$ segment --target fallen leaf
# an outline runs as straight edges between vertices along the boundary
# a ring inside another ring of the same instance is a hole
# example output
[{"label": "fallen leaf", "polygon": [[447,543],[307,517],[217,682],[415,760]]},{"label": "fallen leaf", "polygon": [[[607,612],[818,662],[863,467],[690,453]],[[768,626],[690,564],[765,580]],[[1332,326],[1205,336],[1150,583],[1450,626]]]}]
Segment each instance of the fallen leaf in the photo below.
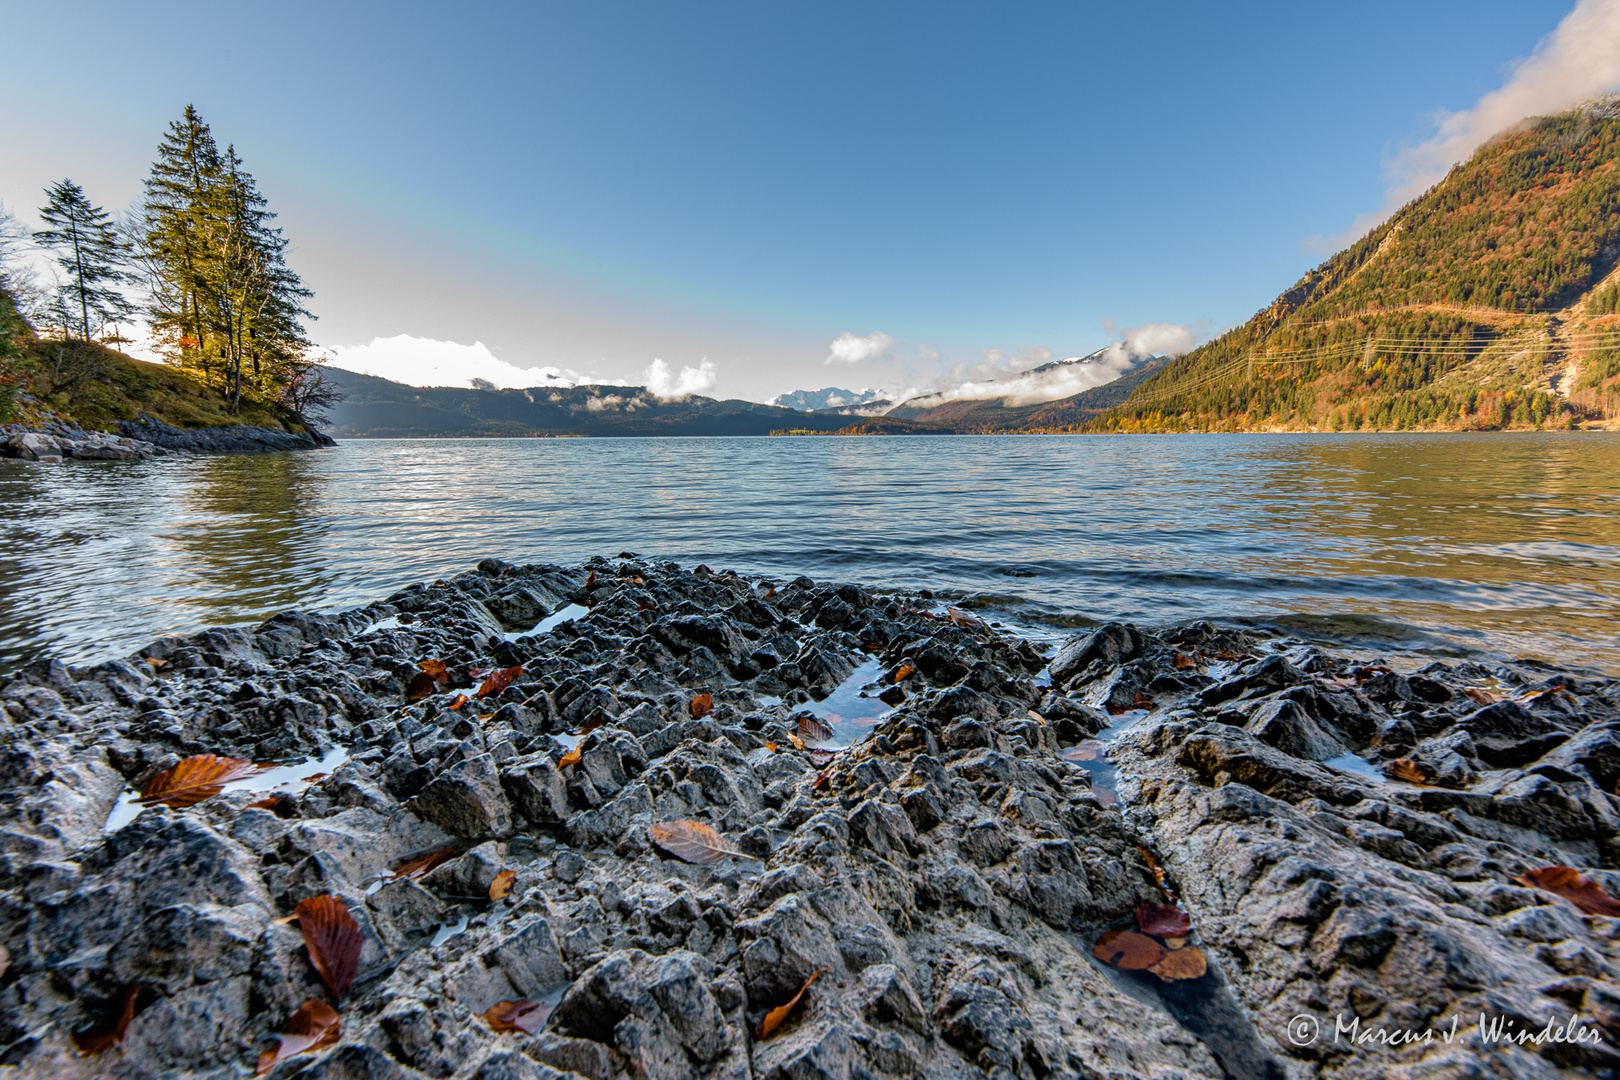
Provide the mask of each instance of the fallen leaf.
[{"label": "fallen leaf", "polygon": [[769,587],[765,595],[767,597],[773,597],[776,595],[776,591],[774,587]]},{"label": "fallen leaf", "polygon": [[559,769],[578,764],[582,758],[583,750],[583,742],[576,745],[573,749],[567,752],[558,762]]},{"label": "fallen leaf", "polygon": [[482,698],[499,694],[509,687],[516,679],[522,675],[524,670],[522,665],[515,665],[495,671],[483,682],[475,693],[475,697]]},{"label": "fallen leaf", "polygon": [[597,729],[609,718],[605,711],[598,709],[581,724],[576,733],[578,736],[583,736]]},{"label": "fallen leaf", "polygon": [[298,922],[298,917],[295,913],[294,915],[279,917],[271,920],[272,924],[286,926],[290,926]]},{"label": "fallen leaf", "polygon": [[305,777],[304,781],[309,784],[313,784],[328,777],[328,773],[324,772],[318,772]]},{"label": "fallen leaf", "polygon": [[824,790],[830,788],[830,770],[825,770],[818,775],[812,785],[812,790]]},{"label": "fallen leaf", "polygon": [[1044,727],[1049,725],[1043,715],[1034,710],[1027,710],[1028,716],[1039,724]]},{"label": "fallen leaf", "polygon": [[1166,874],[1154,856],[1145,848],[1137,846],[1136,849],[1143,860],[1154,879],[1156,886],[1167,901],[1173,903],[1176,895],[1166,886]]},{"label": "fallen leaf", "polygon": [[597,579],[596,572],[593,570],[589,572],[587,580],[585,584],[584,589],[587,593],[594,590],[597,586]]},{"label": "fallen leaf", "polygon": [[1135,909],[1136,925],[1141,932],[1159,937],[1173,937],[1186,935],[1191,929],[1190,915],[1175,905],[1147,903],[1138,903]]},{"label": "fallen leaf", "polygon": [[953,623],[965,629],[976,631],[981,631],[986,628],[985,623],[980,619],[954,607],[948,607],[946,617]]},{"label": "fallen leaf", "polygon": [[310,961],[336,1001],[340,1002],[346,996],[356,974],[363,941],[357,923],[342,902],[328,893],[302,900],[297,907],[297,913]]},{"label": "fallen leaf", "polygon": [[145,663],[155,671],[167,666],[168,662],[167,659],[155,657],[147,657]]},{"label": "fallen leaf", "polygon": [[1177,669],[1193,669],[1197,667],[1197,661],[1191,656],[1181,652],[1176,652],[1174,658],[1174,667]]},{"label": "fallen leaf", "polygon": [[257,808],[269,810],[279,818],[290,819],[298,816],[297,808],[295,800],[287,794],[277,793],[268,797],[246,804],[245,808]]},{"label": "fallen leaf", "polygon": [[1561,896],[1575,904],[1580,910],[1591,915],[1620,916],[1620,902],[1606,892],[1602,887],[1573,868],[1558,866],[1550,866],[1528,871],[1514,879],[1515,883]]},{"label": "fallen leaf", "polygon": [[1117,793],[1111,787],[1093,783],[1093,794],[1101,807],[1108,808],[1117,805],[1118,801]]},{"label": "fallen leaf", "polygon": [[821,768],[829,764],[837,757],[838,751],[819,748],[808,748],[805,755],[814,767]]},{"label": "fallen leaf", "polygon": [[204,754],[187,757],[173,766],[154,775],[143,788],[138,801],[144,805],[164,805],[173,808],[188,807],[219,793],[227,782],[253,775],[259,767],[246,760]]},{"label": "fallen leaf", "polygon": [[516,877],[515,870],[507,869],[499,872],[491,884],[488,891],[488,898],[492,903],[503,899],[511,893]]},{"label": "fallen leaf", "polygon": [[1140,970],[1148,968],[1167,955],[1168,951],[1151,937],[1129,930],[1111,930],[1102,934],[1093,950],[1093,956],[1112,966],[1127,970]]},{"label": "fallen leaf", "polygon": [[1155,708],[1155,702],[1144,694],[1138,693],[1133,697],[1132,709],[1151,709]]},{"label": "fallen leaf", "polygon": [[701,865],[711,865],[725,858],[744,854],[711,827],[700,822],[688,820],[654,823],[649,828],[649,836],[655,844],[684,861]]},{"label": "fallen leaf", "polygon": [[695,696],[689,704],[690,715],[695,719],[699,719],[709,714],[713,708],[713,698],[711,693],[706,692]]},{"label": "fallen leaf", "polygon": [[1436,777],[1433,769],[1429,766],[1409,758],[1399,758],[1389,763],[1385,768],[1386,773],[1396,779],[1420,786],[1435,786]]},{"label": "fallen leaf", "polygon": [[1166,981],[1177,981],[1202,977],[1207,972],[1207,962],[1203,953],[1196,947],[1189,946],[1168,951],[1146,969]]},{"label": "fallen leaf", "polygon": [[1182,948],[1186,945],[1188,938],[1185,936],[1168,936],[1161,939],[1163,943],[1169,950],[1177,950]]},{"label": "fallen leaf", "polygon": [[1062,757],[1072,761],[1093,761],[1106,760],[1106,744],[1095,740],[1085,740],[1075,746],[1063,752]]},{"label": "fallen leaf", "polygon": [[406,690],[406,702],[414,702],[430,695],[442,686],[448,686],[450,676],[447,665],[441,660],[426,660],[419,663],[419,670],[413,677]]},{"label": "fallen leaf", "polygon": [[1117,705],[1110,701],[1105,704],[1105,708],[1109,715],[1116,716],[1121,715],[1132,710],[1124,706]]},{"label": "fallen leaf", "polygon": [[525,1000],[497,1002],[481,1016],[495,1033],[520,1032],[531,1035],[537,1032],[553,1009],[552,1005]]},{"label": "fallen leaf", "polygon": [[1464,696],[1480,705],[1489,705],[1494,703],[1498,700],[1497,696],[1488,690],[1477,687],[1467,687],[1462,691]]},{"label": "fallen leaf", "polygon": [[71,1038],[80,1056],[95,1056],[120,1043],[134,1015],[138,986],[131,982],[123,986],[118,995],[109,1005],[106,1018],[103,1022],[73,1033]]},{"label": "fallen leaf", "polygon": [[780,1028],[816,980],[827,968],[823,967],[814,972],[795,995],[788,1002],[769,1011],[756,1027],[755,1036],[759,1041],[767,1038]]},{"label": "fallen leaf", "polygon": [[900,666],[894,673],[890,681],[894,684],[898,684],[906,679],[916,672],[916,668],[914,665],[907,663]]},{"label": "fallen leaf", "polygon": [[789,732],[788,737],[789,741],[796,749],[803,750],[807,749],[806,744],[797,734]]},{"label": "fallen leaf", "polygon": [[825,741],[834,737],[832,728],[813,716],[806,715],[798,717],[797,734],[807,741]]},{"label": "fallen leaf", "polygon": [[412,878],[420,876],[439,866],[460,854],[460,849],[452,847],[435,851],[408,859],[396,865],[393,869],[394,876],[400,878]]},{"label": "fallen leaf", "polygon": [[656,605],[648,602],[643,601],[638,603],[637,610],[640,611],[655,612],[658,610]]},{"label": "fallen leaf", "polygon": [[470,699],[466,694],[459,694],[444,707],[449,710],[456,710],[467,704]]},{"label": "fallen leaf", "polygon": [[263,1075],[283,1060],[335,1044],[340,1036],[339,1014],[329,1005],[314,999],[308,999],[288,1020],[285,1033],[280,1036],[277,1048],[260,1052],[254,1075]]},{"label": "fallen leaf", "polygon": [[764,745],[772,754],[780,752],[778,746],[773,742],[767,740]]}]

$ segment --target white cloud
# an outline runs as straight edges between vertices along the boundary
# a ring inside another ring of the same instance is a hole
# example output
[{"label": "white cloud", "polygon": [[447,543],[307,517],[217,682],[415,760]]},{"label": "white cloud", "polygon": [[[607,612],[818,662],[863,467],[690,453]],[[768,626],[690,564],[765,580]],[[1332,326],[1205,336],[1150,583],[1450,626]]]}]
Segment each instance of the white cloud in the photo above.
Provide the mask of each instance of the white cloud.
[{"label": "white cloud", "polygon": [[918,349],[919,357],[923,360],[931,360],[938,359],[940,354],[937,349],[925,343],[920,343]]},{"label": "white cloud", "polygon": [[387,338],[375,338],[368,344],[327,349],[333,367],[380,377],[413,386],[471,386],[474,380],[483,380],[499,388],[569,386],[592,381],[580,373],[556,367],[522,368],[497,358],[481,341],[469,345],[402,334]]},{"label": "white cloud", "polygon": [[1109,323],[1107,329],[1117,334],[1116,341],[1087,357],[1071,357],[1050,366],[1053,350],[1044,346],[1023,347],[1009,357],[1001,350],[985,350],[985,362],[955,366],[947,374],[936,380],[932,392],[911,404],[937,404],[949,401],[1001,399],[1014,406],[1057,400],[1115,380],[1141,360],[1154,355],[1179,356],[1192,349],[1204,335],[1204,327],[1165,323],[1150,323],[1116,332]]},{"label": "white cloud", "polygon": [[645,387],[655,396],[664,400],[678,400],[709,390],[715,385],[717,374],[716,363],[704,358],[697,367],[683,366],[678,375],[672,375],[670,367],[663,359],[655,359],[644,374]]},{"label": "white cloud", "polygon": [[835,363],[852,364],[883,357],[895,340],[889,335],[878,330],[864,337],[845,331],[830,344],[830,352],[824,363],[831,365]]},{"label": "white cloud", "polygon": [[1566,110],[1620,87],[1620,0],[1579,0],[1554,30],[1540,41],[1531,55],[1515,65],[1505,85],[1482,96],[1471,108],[1455,113],[1441,112],[1436,119],[1436,133],[1424,143],[1406,148],[1385,164],[1387,187],[1383,209],[1359,216],[1346,232],[1330,237],[1312,237],[1302,246],[1325,253],[1334,251],[1359,238],[1417,195],[1421,194],[1493,136],[1527,118]]}]

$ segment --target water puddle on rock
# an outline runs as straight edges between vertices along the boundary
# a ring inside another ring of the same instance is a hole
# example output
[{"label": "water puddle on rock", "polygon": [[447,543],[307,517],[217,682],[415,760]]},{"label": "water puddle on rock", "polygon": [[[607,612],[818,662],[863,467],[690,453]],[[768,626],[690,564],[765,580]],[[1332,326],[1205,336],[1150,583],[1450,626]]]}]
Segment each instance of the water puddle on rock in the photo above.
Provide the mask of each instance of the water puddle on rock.
[{"label": "water puddle on rock", "polygon": [[1260,1040],[1251,1021],[1238,1002],[1214,957],[1205,950],[1206,973],[1196,978],[1165,980],[1147,971],[1126,970],[1109,966],[1091,954],[1095,936],[1089,940],[1071,939],[1121,992],[1144,1004],[1168,1014],[1176,1023],[1203,1042],[1211,1051],[1231,1080],[1285,1080],[1287,1073]]},{"label": "water puddle on rock", "polygon": [[1356,775],[1380,784],[1387,784],[1388,778],[1372,764],[1354,753],[1347,753],[1326,759],[1322,763],[1323,765]]},{"label": "water puddle on rock", "polygon": [[1123,776],[1107,755],[1111,744],[1147,715],[1150,710],[1132,710],[1121,715],[1095,736],[1063,751],[1062,757],[1083,767],[1090,773],[1093,791],[1102,807],[1113,807],[1119,804],[1118,790]]},{"label": "water puddle on rock", "polygon": [[528,637],[550,632],[558,626],[589,614],[590,608],[577,604],[568,604],[544,618],[529,630],[506,632],[502,636],[505,640],[511,642],[523,637]]},{"label": "water puddle on rock", "polygon": [[820,749],[839,750],[846,748],[866,735],[893,711],[894,707],[875,696],[882,691],[883,664],[876,658],[863,663],[823,699],[806,703],[794,709],[794,715],[810,714],[833,730],[832,739],[815,743]]},{"label": "water puddle on rock", "polygon": [[[350,753],[343,747],[334,747],[320,758],[310,758],[301,763],[271,767],[244,778],[229,782],[223,786],[221,794],[237,791],[263,792],[278,791],[296,795],[306,789],[314,777],[331,772],[348,760]],[[139,792],[132,789],[122,795],[109,816],[104,829],[107,834],[117,831],[133,821],[145,807],[139,801]]]},{"label": "water puddle on rock", "polygon": [[442,923],[429,944],[429,947],[438,947],[466,930],[471,916],[465,911],[455,920]]}]

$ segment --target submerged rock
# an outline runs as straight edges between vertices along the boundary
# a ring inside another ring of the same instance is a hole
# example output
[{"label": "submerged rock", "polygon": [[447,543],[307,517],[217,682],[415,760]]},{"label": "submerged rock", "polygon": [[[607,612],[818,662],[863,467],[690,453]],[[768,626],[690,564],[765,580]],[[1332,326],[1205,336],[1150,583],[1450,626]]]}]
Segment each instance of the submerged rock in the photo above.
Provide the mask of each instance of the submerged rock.
[{"label": "submerged rock", "polygon": [[[484,561],[474,570],[335,616],[287,612],[261,625],[160,640],[134,657],[83,670],[45,661],[0,681],[0,1063],[26,1075],[172,1077],[243,1075],[307,998],[331,1000],[290,917],[302,899],[330,893],[352,914],[361,944],[337,1045],[277,1065],[277,1077],[590,1078],[1021,1077],[1587,1075],[1620,1063],[1620,923],[1514,881],[1543,865],[1574,866],[1610,889],[1620,881],[1620,687],[1603,677],[1528,666],[1435,665],[1413,674],[1207,623],[1098,627],[1061,645],[1040,688],[1041,650],[976,621],[932,618],[922,600],[797,579],[784,584],[624,556],[568,567]],[[321,758],[326,774],[140,813],[106,832],[120,793],[197,752],[285,763]],[[1175,979],[1098,962],[1092,946],[1170,896],[1190,913],[1201,964]],[[79,1058],[69,1036],[104,1022],[129,985],[137,995],[121,1051]],[[1480,1012],[1533,1032],[1573,1017],[1604,1040],[1482,1043]],[[1463,1037],[1402,1046],[1346,1043],[1339,1029],[1444,1031],[1456,1015]],[[550,1010],[539,1029],[496,1032],[482,1014],[520,999]],[[818,697],[873,701],[867,728],[827,715]],[[695,821],[715,840],[683,849],[653,825]],[[570,603],[590,611],[554,630],[505,640]],[[804,991],[793,1013],[763,1034],[761,1021]],[[822,720],[836,724],[836,754],[814,745]],[[1318,1039],[1298,1038],[1300,1016],[1319,1024]]]}]

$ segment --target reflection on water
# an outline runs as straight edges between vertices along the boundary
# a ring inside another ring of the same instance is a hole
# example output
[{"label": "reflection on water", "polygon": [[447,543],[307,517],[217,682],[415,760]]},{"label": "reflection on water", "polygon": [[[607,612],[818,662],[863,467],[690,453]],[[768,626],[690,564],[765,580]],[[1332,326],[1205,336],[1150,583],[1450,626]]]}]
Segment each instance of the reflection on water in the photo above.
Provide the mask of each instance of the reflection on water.
[{"label": "reflection on water", "polygon": [[257,619],[282,608],[356,606],[411,582],[456,573],[484,557],[556,562],[628,550],[745,571],[981,593],[1022,621],[1079,617],[1148,620],[1223,615],[1286,623],[1301,631],[1426,649],[1453,643],[1620,669],[1615,617],[1620,613],[1620,437],[1550,434],[1129,437],[1015,437],[627,440],[355,441],[318,453],[50,465],[0,461],[0,668],[49,650],[78,662],[128,652],[161,633]]}]

